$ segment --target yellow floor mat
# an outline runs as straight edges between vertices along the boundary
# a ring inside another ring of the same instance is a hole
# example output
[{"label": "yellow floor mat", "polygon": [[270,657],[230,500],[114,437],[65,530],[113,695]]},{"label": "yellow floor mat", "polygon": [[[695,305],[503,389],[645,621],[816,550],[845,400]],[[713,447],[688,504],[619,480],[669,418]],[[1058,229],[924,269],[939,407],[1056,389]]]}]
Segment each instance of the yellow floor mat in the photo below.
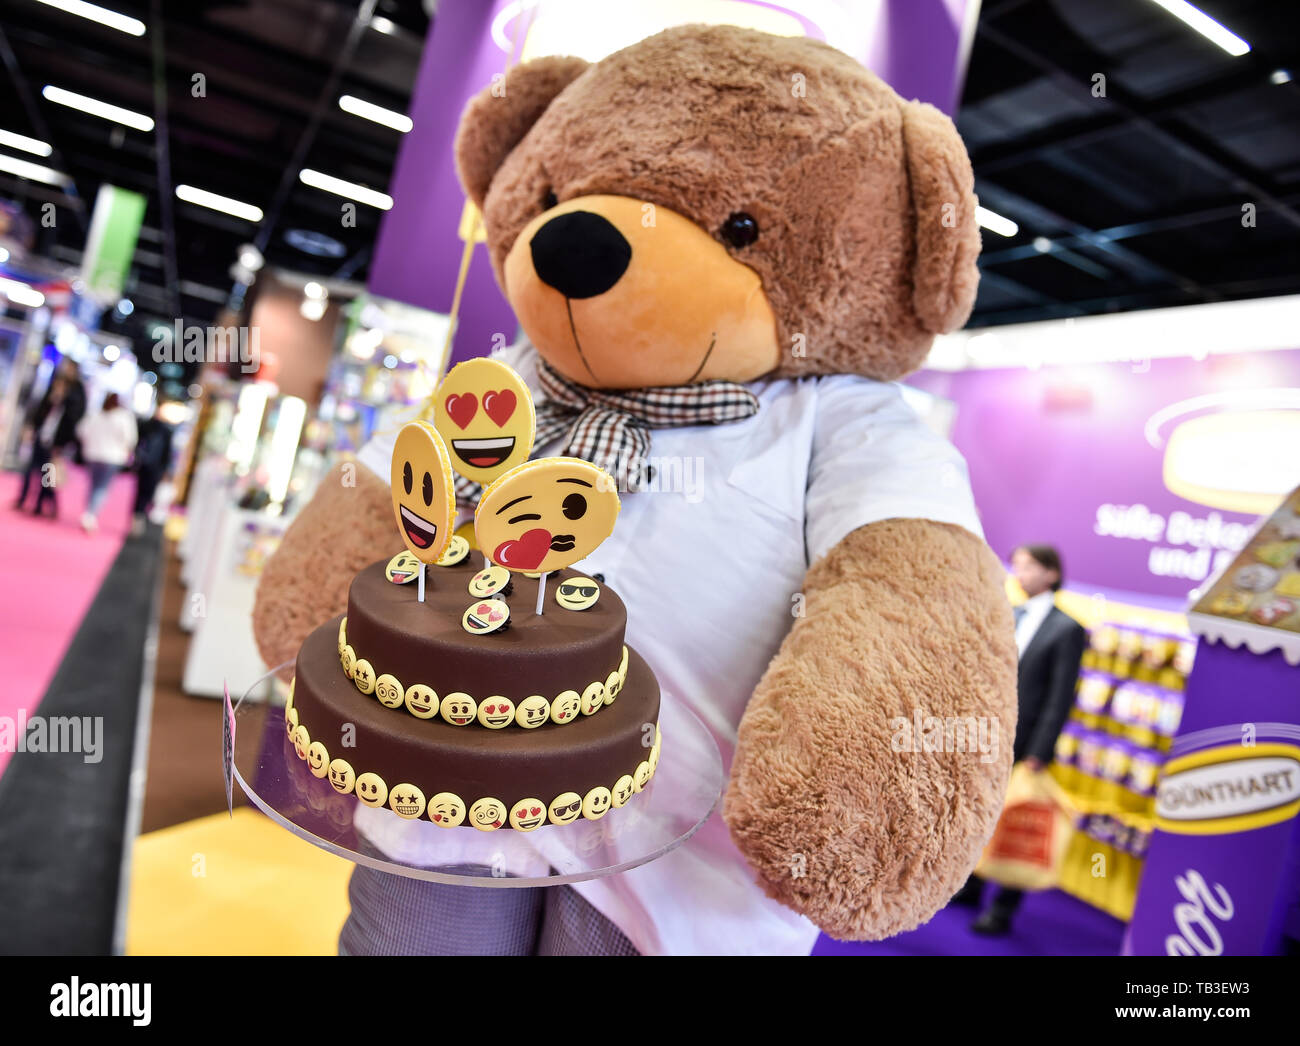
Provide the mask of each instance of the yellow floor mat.
[{"label": "yellow floor mat", "polygon": [[125,947],[127,954],[178,955],[336,955],[338,935],[348,911],[346,887],[353,865],[296,837],[253,809],[236,809],[233,818],[224,812],[142,835],[134,845]]}]

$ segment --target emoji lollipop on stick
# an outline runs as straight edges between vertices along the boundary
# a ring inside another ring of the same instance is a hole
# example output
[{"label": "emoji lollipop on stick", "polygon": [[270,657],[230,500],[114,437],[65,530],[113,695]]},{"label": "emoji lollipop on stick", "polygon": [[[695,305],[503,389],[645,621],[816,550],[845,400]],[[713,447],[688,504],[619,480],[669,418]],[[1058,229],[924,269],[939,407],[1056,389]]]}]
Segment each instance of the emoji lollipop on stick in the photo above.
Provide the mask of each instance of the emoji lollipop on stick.
[{"label": "emoji lollipop on stick", "polygon": [[423,603],[427,565],[436,563],[451,540],[455,506],[455,499],[451,466],[445,445],[434,426],[425,421],[414,421],[405,425],[399,433],[392,453],[390,479],[392,501],[399,531],[408,550],[419,561],[418,600]]},{"label": "emoji lollipop on stick", "polygon": [[588,556],[612,531],[621,506],[613,479],[601,468],[575,457],[549,457],[519,464],[490,485],[483,493],[475,512],[475,536],[489,561],[513,571],[540,573],[536,614],[542,614],[546,573],[566,567]]},{"label": "emoji lollipop on stick", "polygon": [[518,373],[504,363],[488,358],[477,358],[460,363],[451,369],[434,394],[433,423],[450,451],[452,467],[462,476],[485,487],[514,467],[528,460],[535,437],[535,412],[530,391]]}]

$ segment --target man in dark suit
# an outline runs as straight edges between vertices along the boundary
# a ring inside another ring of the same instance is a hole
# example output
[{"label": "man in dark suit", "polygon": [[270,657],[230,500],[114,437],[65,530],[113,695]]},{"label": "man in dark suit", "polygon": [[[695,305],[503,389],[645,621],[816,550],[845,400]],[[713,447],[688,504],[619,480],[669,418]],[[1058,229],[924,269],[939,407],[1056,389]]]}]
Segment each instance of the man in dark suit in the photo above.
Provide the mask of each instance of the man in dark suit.
[{"label": "man in dark suit", "polygon": [[[1039,772],[1052,760],[1056,740],[1073,704],[1076,683],[1087,635],[1082,626],[1055,606],[1055,594],[1062,585],[1063,572],[1060,553],[1050,545],[1028,544],[1015,549],[1011,559],[1012,572],[1029,598],[1014,609],[1019,660],[1018,681],[1018,721],[1013,750],[1014,759]],[[998,886],[989,905],[972,924],[973,931],[990,936],[1008,933],[1013,915],[1023,897],[1022,891]],[[980,903],[982,881],[972,875],[953,902],[974,906]]]}]

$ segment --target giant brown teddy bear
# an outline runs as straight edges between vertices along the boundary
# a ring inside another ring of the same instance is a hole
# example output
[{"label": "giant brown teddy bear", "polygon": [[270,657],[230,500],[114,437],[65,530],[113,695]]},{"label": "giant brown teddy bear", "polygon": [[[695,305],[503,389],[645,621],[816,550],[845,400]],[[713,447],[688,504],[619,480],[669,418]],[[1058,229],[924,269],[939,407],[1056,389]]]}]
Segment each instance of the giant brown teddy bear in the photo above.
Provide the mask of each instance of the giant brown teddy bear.
[{"label": "giant brown teddy bear", "polygon": [[[538,354],[561,374],[590,388],[620,388],[851,374],[888,383],[920,366],[936,333],[957,329],[967,318],[976,292],[978,240],[970,163],[951,121],[929,105],[905,100],[847,56],[823,44],[727,27],[687,26],[661,33],[592,65],[578,58],[544,58],[515,67],[499,91],[486,90],[468,105],[459,132],[455,157],[467,194],[481,208],[495,272]],[[924,519],[891,518],[859,527],[809,567],[804,583],[805,613],[796,617],[743,712],[722,813],[733,838],[767,893],[841,938],[879,938],[915,927],[948,901],[972,870],[998,816],[1010,766],[1015,723],[1016,646],[999,564],[982,540],[965,528]],[[253,617],[266,663],[288,661],[311,628],[345,608],[347,585],[359,568],[396,549],[389,493],[382,479],[357,467],[325,480],[265,568]],[[538,277],[529,244],[538,227],[557,215],[579,212],[605,219],[627,240],[633,262],[609,289],[568,299]],[[960,752],[894,751],[895,723],[917,709],[937,717],[989,716],[1006,740],[992,761]],[[725,540],[725,536],[684,534],[682,540]]]}]

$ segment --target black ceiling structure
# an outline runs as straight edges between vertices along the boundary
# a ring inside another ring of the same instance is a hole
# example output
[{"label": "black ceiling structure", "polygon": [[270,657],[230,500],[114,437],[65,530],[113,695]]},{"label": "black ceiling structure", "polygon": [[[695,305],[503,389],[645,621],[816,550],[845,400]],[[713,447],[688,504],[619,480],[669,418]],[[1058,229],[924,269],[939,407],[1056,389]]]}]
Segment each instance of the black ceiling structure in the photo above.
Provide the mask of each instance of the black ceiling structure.
[{"label": "black ceiling structure", "polygon": [[1300,76],[1300,3],[1257,0],[1198,0],[1199,7],[1253,47],[1235,58],[1148,0],[987,0],[982,7],[957,124],[971,152],[981,204],[1019,224],[1012,238],[984,230],[981,285],[972,327],[1300,292],[1300,82],[1274,82]]},{"label": "black ceiling structure", "polygon": [[[981,204],[1019,225],[1011,238],[984,231],[983,279],[971,326],[1300,292],[1300,79],[1300,14],[1293,0],[1204,0],[1197,5],[1253,45],[1250,53],[1233,58],[1149,0],[984,0],[957,122],[973,158]],[[402,134],[340,110],[337,96],[347,93],[399,112],[406,112],[430,18],[420,0],[103,0],[103,5],[146,22],[149,32],[136,38],[32,0],[0,0],[0,127],[49,142],[56,151],[45,163],[72,176],[67,191],[0,173],[0,196],[20,200],[38,223],[37,252],[74,264],[84,243],[89,204],[103,181],[148,195],[148,208],[128,290],[137,311],[118,323],[135,336],[152,320],[208,323],[227,300],[238,246],[256,242],[272,266],[363,281],[382,212],[358,203],[354,227],[340,221],[341,199],[298,181],[303,166],[382,190],[388,183]],[[43,99],[47,83],[148,114],[157,122],[153,132],[131,130]],[[257,224],[175,199],[181,183],[254,204],[265,213]],[[41,204],[54,201],[61,217],[53,229],[39,226]],[[1242,223],[1245,204],[1254,207],[1254,225]]]}]

